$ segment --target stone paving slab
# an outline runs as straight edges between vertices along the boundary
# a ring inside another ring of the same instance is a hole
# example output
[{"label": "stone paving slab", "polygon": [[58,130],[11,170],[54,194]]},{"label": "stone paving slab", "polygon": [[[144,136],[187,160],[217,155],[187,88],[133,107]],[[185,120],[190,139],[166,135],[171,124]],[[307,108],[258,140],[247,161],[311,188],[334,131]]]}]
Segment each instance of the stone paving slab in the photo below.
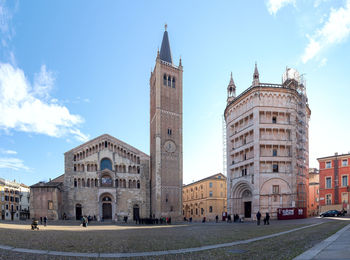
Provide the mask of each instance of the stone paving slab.
[{"label": "stone paving slab", "polygon": [[0,244],[0,249],[9,250],[13,249],[15,248],[11,246],[1,245]]},{"label": "stone paving slab", "polygon": [[350,259],[350,224],[349,224],[331,236],[315,246],[293,259],[294,260],[299,260],[322,259]]},{"label": "stone paving slab", "polygon": [[108,258],[126,258],[139,257],[158,256],[174,254],[178,254],[189,253],[207,250],[233,246],[237,245],[250,243],[256,241],[279,236],[307,228],[323,224],[321,223],[314,224],[285,231],[255,238],[227,243],[211,245],[193,248],[178,249],[174,250],[160,251],[142,252],[128,253],[88,253],[72,252],[50,251],[39,250],[19,248],[15,248],[11,247],[5,248],[7,246],[2,246],[2,249],[18,252],[37,254],[46,255],[63,256],[70,257],[86,257],[97,258],[101,257]]}]

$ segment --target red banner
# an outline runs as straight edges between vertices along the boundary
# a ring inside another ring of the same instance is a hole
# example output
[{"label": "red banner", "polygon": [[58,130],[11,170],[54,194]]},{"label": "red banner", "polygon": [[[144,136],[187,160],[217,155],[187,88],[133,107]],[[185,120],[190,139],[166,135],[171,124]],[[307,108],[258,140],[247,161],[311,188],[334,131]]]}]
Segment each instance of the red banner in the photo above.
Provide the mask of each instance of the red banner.
[{"label": "red banner", "polygon": [[277,211],[278,220],[296,219],[305,218],[307,217],[307,209],[305,208],[279,208]]}]

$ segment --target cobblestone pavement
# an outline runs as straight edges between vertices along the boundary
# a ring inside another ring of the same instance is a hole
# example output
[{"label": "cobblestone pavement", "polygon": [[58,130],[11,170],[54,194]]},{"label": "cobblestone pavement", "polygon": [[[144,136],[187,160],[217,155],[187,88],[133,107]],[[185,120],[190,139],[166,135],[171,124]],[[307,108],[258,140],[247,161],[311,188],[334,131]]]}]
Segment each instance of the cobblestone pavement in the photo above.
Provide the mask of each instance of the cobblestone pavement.
[{"label": "cobblestone pavement", "polygon": [[330,237],[326,239],[312,248],[308,250],[294,259],[295,260],[323,259],[350,259],[350,224],[345,227]]},{"label": "cobblestone pavement", "polygon": [[[233,228],[235,232],[242,230],[256,230],[254,236],[253,232],[250,237],[240,237],[235,240],[229,240],[235,243],[239,240],[247,240],[248,243],[254,241],[254,237],[270,236],[275,233],[279,233],[283,234],[285,230],[289,230],[296,227],[326,222],[332,220],[325,218],[326,219],[314,218],[284,221],[271,221],[271,225],[268,227],[261,226],[257,228],[256,222],[238,223],[231,224],[229,223],[190,223],[180,223],[176,225],[148,226],[144,225],[103,223],[94,223],[87,228],[80,227],[78,222],[72,221],[61,221],[49,223],[47,227],[40,226],[41,230],[38,232],[29,230],[30,222],[20,222],[16,223],[4,221],[0,221],[0,232],[3,233],[1,229],[14,232],[21,232],[25,234],[34,234],[40,236],[45,233],[51,234],[64,233],[70,235],[75,233],[88,234],[93,234],[93,236],[100,233],[105,234],[112,232],[112,237],[124,232],[132,233],[136,233],[139,238],[148,237],[146,234],[155,233],[168,233],[171,235],[177,236],[176,232],[184,233],[184,231],[188,233],[202,231],[210,231],[204,234],[209,235],[214,229],[221,235],[225,230]],[[77,259],[77,257],[64,256],[64,252],[59,256],[51,255],[47,255],[48,249],[43,250],[45,254],[32,254],[20,249],[16,251],[5,250],[0,248],[0,259]],[[71,250],[56,250],[63,251],[82,252],[78,259],[88,258],[86,256],[95,257],[103,256],[115,257],[116,255],[109,255],[102,251],[96,253],[96,248],[83,252],[78,247]],[[220,241],[214,240],[208,244],[199,243],[205,247],[212,245],[215,247],[205,249],[205,250],[217,248],[224,245],[217,245]],[[162,250],[166,250],[175,251],[172,253],[182,253],[181,248],[194,247],[190,245],[177,248],[162,248]],[[12,246],[17,248],[40,249],[34,246],[22,246],[17,244]],[[128,252],[123,248],[119,251],[117,247],[113,252]],[[106,239],[107,246],[114,248],[108,241],[108,236]],[[130,252],[143,252],[143,250],[131,250]],[[159,248],[155,248],[148,251],[159,251]],[[342,220],[350,220],[347,218],[339,218]],[[151,252],[145,252],[146,257]],[[23,236],[17,239],[25,239]],[[263,233],[268,230],[270,233]],[[117,240],[122,238],[115,237]],[[128,256],[126,255],[118,255],[120,256]]]}]

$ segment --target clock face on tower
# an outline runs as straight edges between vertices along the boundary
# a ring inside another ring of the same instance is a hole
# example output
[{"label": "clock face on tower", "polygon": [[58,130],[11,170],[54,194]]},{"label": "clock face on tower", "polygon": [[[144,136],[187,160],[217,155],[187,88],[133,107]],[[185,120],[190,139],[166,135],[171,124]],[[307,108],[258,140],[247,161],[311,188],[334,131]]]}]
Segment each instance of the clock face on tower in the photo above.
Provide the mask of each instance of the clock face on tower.
[{"label": "clock face on tower", "polygon": [[165,151],[169,153],[172,153],[176,151],[176,145],[173,141],[169,140],[165,142],[164,147]]}]

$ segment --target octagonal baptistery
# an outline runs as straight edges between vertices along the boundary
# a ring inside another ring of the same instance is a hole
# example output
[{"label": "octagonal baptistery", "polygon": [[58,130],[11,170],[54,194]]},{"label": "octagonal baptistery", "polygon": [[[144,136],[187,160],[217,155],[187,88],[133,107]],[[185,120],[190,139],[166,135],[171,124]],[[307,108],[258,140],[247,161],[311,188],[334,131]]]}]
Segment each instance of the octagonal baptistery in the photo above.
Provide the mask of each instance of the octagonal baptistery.
[{"label": "octagonal baptistery", "polygon": [[96,217],[97,220],[122,220],[127,216],[129,220],[149,217],[150,212],[149,175],[149,165],[150,159],[148,155],[129,145],[107,134],[104,134],[73,149],[65,153],[65,168],[64,181],[63,204],[63,211],[67,218],[79,220],[83,216],[87,216]]},{"label": "octagonal baptistery", "polygon": [[227,89],[228,95],[226,108],[224,113],[226,124],[226,145],[228,214],[238,214],[240,218],[255,219],[259,210],[264,218],[267,211],[272,218],[277,218],[277,208],[287,208],[291,207],[306,208],[308,197],[307,189],[308,185],[308,167],[309,155],[308,128],[311,112],[309,108],[303,79],[295,69],[287,69],[283,75],[282,84],[260,83],[258,70],[255,64],[252,86],[236,97],[236,87],[231,74],[230,82]]}]

